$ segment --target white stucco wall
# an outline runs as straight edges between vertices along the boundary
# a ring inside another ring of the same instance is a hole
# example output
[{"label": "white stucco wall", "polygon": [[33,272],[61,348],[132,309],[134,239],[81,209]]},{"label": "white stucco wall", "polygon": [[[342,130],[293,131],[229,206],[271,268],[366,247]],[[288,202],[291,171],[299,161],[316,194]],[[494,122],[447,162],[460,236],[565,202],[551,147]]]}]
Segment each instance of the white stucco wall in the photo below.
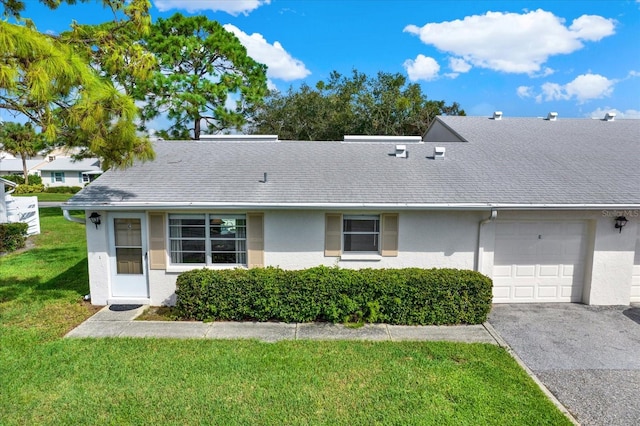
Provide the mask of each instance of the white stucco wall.
[{"label": "white stucco wall", "polygon": [[49,171],[42,171],[41,173],[42,181],[43,185],[52,187],[63,186],[78,186],[82,187],[88,182],[84,182],[80,177],[78,171],[68,171],[64,172],[64,182],[56,182],[51,180],[51,176],[53,172]]},{"label": "white stucco wall", "polygon": [[[340,257],[324,257],[325,231],[325,211],[274,211],[265,213],[265,265],[276,266],[286,269],[302,269],[320,265],[356,268],[446,267],[466,269],[474,269],[478,229],[478,223],[486,213],[478,212],[460,212],[434,211],[427,214],[423,212],[400,212],[399,217],[399,252],[397,257],[380,257],[375,260],[345,260]],[[358,214],[364,212],[341,212],[345,214]]]},{"label": "white stucco wall", "polygon": [[85,211],[88,261],[91,301],[93,305],[107,305],[110,294],[110,272],[109,253],[108,222],[108,214],[103,211],[97,211],[101,216],[102,224],[96,229],[89,219],[89,215],[94,211]]},{"label": "white stucco wall", "polygon": [[590,286],[585,291],[583,302],[588,304],[601,305],[628,305],[630,301],[634,259],[635,255],[636,236],[638,224],[638,217],[627,216],[628,222],[621,232],[614,228],[615,213],[607,212],[601,212],[601,216],[596,219],[595,233],[593,241],[594,248],[590,273]]},{"label": "white stucco wall", "polygon": [[[375,260],[344,260],[339,257],[324,257],[324,239],[325,211],[265,211],[264,257],[266,266],[276,266],[286,269],[301,269],[319,265],[355,268],[447,267],[465,269],[476,269],[490,277],[493,273],[494,248],[496,221],[488,222],[479,229],[480,221],[489,218],[489,212],[419,211],[399,212],[399,252],[397,257],[380,257]],[[499,211],[496,220],[573,220],[584,220],[588,226],[587,255],[585,261],[583,303],[599,305],[624,305],[629,304],[636,243],[640,217],[627,215],[629,222],[620,234],[614,227],[614,212],[590,211]],[[104,225],[97,229],[89,223],[87,227],[91,295],[93,304],[105,304],[110,301],[109,233]],[[154,305],[175,304],[175,283],[179,273],[160,270],[149,270],[149,302]],[[109,214],[100,210],[103,223],[108,223]],[[347,214],[356,214],[364,212],[341,212]],[[478,254],[478,238],[480,238],[480,250]]]}]

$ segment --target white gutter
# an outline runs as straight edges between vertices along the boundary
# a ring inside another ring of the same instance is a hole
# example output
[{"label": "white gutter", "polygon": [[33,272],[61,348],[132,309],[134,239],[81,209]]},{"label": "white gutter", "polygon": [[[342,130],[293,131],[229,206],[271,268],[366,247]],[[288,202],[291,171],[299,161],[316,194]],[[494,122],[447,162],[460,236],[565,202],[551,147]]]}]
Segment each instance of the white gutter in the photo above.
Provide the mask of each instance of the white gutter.
[{"label": "white gutter", "polygon": [[63,217],[67,220],[73,222],[84,224],[86,225],[86,221],[84,219],[80,219],[75,217],[70,216],[70,210],[63,209]]},{"label": "white gutter", "polygon": [[640,209],[640,204],[513,204],[491,203],[347,203],[253,203],[213,202],[112,202],[110,203],[65,203],[60,207],[64,210],[87,210],[91,209],[110,210],[165,210],[170,209],[191,210],[216,208],[221,209],[315,209],[336,210],[340,209],[403,210],[536,210],[544,209],[559,210],[617,210]]},{"label": "white gutter", "polygon": [[483,234],[484,225],[494,221],[497,217],[498,211],[492,208],[491,212],[490,217],[479,222],[478,232],[477,253],[476,259],[477,259],[476,271],[482,273],[483,256],[484,252],[484,247],[481,245]]}]

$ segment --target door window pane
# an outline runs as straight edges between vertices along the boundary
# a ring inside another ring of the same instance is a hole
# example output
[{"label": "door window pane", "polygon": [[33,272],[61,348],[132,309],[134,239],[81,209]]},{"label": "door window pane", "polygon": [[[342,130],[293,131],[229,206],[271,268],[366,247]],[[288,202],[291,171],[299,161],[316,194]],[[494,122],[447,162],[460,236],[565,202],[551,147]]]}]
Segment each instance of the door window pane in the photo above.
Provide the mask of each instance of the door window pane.
[{"label": "door window pane", "polygon": [[116,257],[116,268],[118,274],[143,274],[142,249],[141,220],[137,219],[115,218],[114,222]]}]

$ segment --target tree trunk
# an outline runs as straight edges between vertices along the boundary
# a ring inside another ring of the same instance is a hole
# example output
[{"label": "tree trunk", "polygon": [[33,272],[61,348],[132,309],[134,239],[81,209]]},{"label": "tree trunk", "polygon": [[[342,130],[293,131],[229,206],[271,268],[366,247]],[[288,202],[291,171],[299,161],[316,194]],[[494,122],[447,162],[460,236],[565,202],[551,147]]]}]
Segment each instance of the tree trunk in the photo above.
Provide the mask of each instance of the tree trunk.
[{"label": "tree trunk", "polygon": [[201,117],[197,117],[194,124],[194,140],[200,140],[201,127],[200,118]]},{"label": "tree trunk", "polygon": [[23,154],[21,154],[22,164],[23,168],[24,180],[24,184],[26,185],[30,184],[28,182],[28,172],[26,160],[26,156]]}]

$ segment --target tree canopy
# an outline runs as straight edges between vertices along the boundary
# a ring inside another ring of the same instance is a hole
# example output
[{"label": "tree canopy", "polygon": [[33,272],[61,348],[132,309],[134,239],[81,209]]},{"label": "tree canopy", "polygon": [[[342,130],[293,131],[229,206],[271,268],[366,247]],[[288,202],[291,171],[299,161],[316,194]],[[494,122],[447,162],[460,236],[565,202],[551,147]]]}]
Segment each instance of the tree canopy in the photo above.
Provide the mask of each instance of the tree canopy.
[{"label": "tree canopy", "polygon": [[354,70],[351,76],[344,76],[335,71],[330,74],[329,80],[317,82],[315,89],[303,83],[296,91],[292,87],[285,93],[273,92],[268,96],[264,105],[257,113],[251,127],[251,132],[261,134],[278,134],[281,139],[296,140],[342,140],[344,135],[422,135],[436,115],[466,115],[456,102],[448,105],[443,101],[429,100],[419,85],[414,83],[408,84],[406,77],[398,73],[388,73],[380,72],[373,78]]},{"label": "tree canopy", "polygon": [[138,82],[136,96],[145,102],[143,118],[149,120],[164,112],[174,124],[163,134],[171,138],[188,138],[199,139],[204,124],[209,133],[241,128],[257,106],[261,104],[268,92],[266,82],[266,67],[248,56],[245,48],[233,34],[225,30],[218,22],[209,20],[204,16],[186,17],[178,13],[167,19],[158,18],[145,40],[147,49],[158,59],[159,68],[150,79]]},{"label": "tree canopy", "polygon": [[0,148],[12,155],[20,157],[22,161],[24,181],[28,186],[28,170],[26,162],[27,158],[37,155],[41,151],[45,149],[47,145],[41,134],[37,134],[31,123],[24,124],[11,122],[0,123]]},{"label": "tree canopy", "polygon": [[[148,159],[154,157],[151,145],[147,139],[137,135],[136,126],[137,108],[133,99],[114,85],[112,78],[125,80],[130,74],[140,78],[151,68],[152,57],[128,46],[125,42],[138,40],[149,24],[149,0],[102,0],[102,4],[114,11],[114,16],[123,16],[112,23],[94,27],[75,25],[73,30],[65,35],[57,37],[38,32],[30,22],[22,17],[25,2],[16,0],[1,0],[5,14],[18,19],[18,25],[0,20],[0,107],[17,115],[21,114],[41,129],[43,135],[50,141],[61,141],[67,146],[84,148],[88,154],[101,157],[105,168],[130,165],[135,159]],[[60,4],[61,0],[42,0],[44,4],[53,8]],[[119,55],[126,63],[115,60]],[[66,0],[71,5],[76,0]]]}]

